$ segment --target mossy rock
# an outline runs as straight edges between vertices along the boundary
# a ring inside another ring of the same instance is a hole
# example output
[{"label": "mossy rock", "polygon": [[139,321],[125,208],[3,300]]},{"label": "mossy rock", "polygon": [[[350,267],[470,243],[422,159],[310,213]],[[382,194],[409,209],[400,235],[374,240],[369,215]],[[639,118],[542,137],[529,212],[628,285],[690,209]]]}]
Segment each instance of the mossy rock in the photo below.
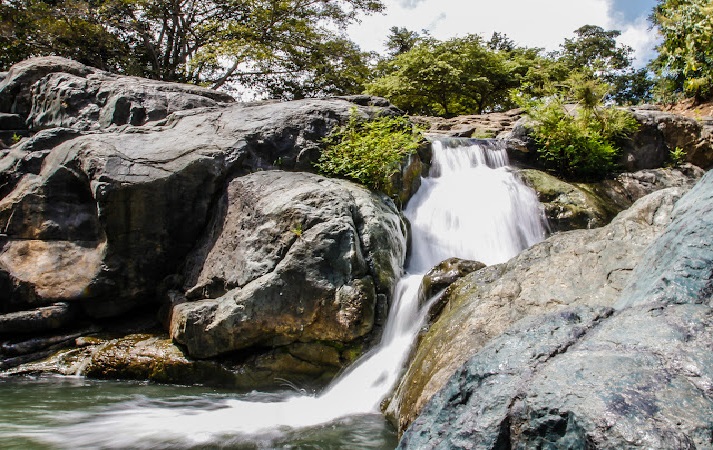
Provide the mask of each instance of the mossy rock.
[{"label": "mossy rock", "polygon": [[538,198],[543,205],[550,228],[552,232],[564,231],[576,229],[588,229],[601,227],[610,222],[623,208],[601,193],[598,185],[583,183],[569,183],[558,179],[553,176],[541,171],[532,169],[523,169],[518,172],[525,182],[537,192]]}]

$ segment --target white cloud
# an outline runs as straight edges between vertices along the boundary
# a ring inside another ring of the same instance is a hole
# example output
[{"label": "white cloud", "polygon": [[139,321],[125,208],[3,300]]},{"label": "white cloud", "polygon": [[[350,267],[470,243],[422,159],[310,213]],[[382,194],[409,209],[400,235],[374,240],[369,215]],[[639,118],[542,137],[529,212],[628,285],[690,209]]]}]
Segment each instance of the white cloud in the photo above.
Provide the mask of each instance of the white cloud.
[{"label": "white cloud", "polygon": [[349,35],[365,50],[383,53],[385,40],[390,27],[397,26],[416,31],[428,29],[435,38],[442,39],[469,34],[479,34],[487,39],[494,31],[503,32],[520,46],[541,47],[547,50],[556,50],[565,38],[572,38],[574,30],[586,24],[599,25],[606,29],[619,29],[623,31],[621,42],[634,47],[640,60],[642,55],[651,56],[653,32],[648,32],[644,17],[632,24],[616,26],[622,16],[615,13],[610,0],[498,0],[385,0],[388,13],[364,18],[361,24],[356,24],[349,29]]}]

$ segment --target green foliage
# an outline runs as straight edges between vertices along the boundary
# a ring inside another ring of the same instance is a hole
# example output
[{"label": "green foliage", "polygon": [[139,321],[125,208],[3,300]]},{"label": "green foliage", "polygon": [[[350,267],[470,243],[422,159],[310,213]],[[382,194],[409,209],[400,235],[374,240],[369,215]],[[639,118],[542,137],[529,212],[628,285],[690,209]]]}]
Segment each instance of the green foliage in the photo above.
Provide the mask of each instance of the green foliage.
[{"label": "green foliage", "polygon": [[362,121],[355,109],[348,123],[335,129],[325,140],[326,145],[316,166],[320,173],[328,176],[343,177],[360,183],[374,190],[380,190],[390,195],[394,195],[391,179],[400,169],[403,158],[416,150],[423,136],[405,117],[381,117],[368,121]]},{"label": "green foliage", "polygon": [[606,100],[615,102],[619,104],[634,104],[649,101],[652,97],[653,83],[649,76],[648,71],[644,69],[635,70],[632,66],[632,57],[633,49],[628,46],[618,44],[616,40],[622,33],[617,30],[605,30],[598,26],[586,25],[574,31],[576,36],[572,39],[566,39],[559,52],[554,55],[567,69],[567,73],[574,71],[584,71],[590,73],[598,80],[605,82],[614,88],[607,91]]},{"label": "green foliage", "polygon": [[659,85],[661,94],[680,93],[699,101],[713,98],[713,3],[709,0],[659,0],[651,19],[664,39],[658,47],[659,55],[652,63],[652,67],[660,77],[667,81]]},{"label": "green foliage", "polygon": [[676,167],[680,166],[685,163],[686,153],[681,147],[675,147],[674,149],[670,150],[669,155],[669,165],[672,167]]},{"label": "green foliage", "polygon": [[508,108],[512,106],[509,97],[509,89],[516,87],[520,76],[527,72],[525,57],[509,58],[507,52],[488,48],[479,36],[469,35],[462,38],[455,38],[443,42],[424,37],[411,49],[397,55],[382,65],[382,75],[367,85],[367,93],[386,97],[397,106],[412,114],[424,114],[450,117],[459,114],[471,114]]},{"label": "green foliage", "polygon": [[11,138],[11,139],[13,143],[14,144],[18,143],[21,139],[21,136],[14,132]]},{"label": "green foliage", "polygon": [[571,179],[598,179],[615,170],[621,149],[616,145],[638,129],[638,124],[634,117],[626,111],[614,108],[603,108],[601,102],[606,92],[605,85],[593,78],[588,78],[581,74],[575,74],[561,91],[543,99],[531,99],[527,102],[523,102],[523,106],[533,122],[534,137],[538,147],[538,159],[545,168],[563,177]]},{"label": "green foliage", "polygon": [[301,237],[303,233],[303,226],[301,222],[295,222],[294,226],[289,230],[298,237]]},{"label": "green foliage", "polygon": [[325,49],[325,43],[343,40],[340,33],[361,14],[381,11],[384,7],[380,0],[351,0],[317,1],[291,0],[216,0],[194,1],[152,0],[3,0],[0,5],[0,70],[27,57],[52,54],[74,58],[84,63],[122,73],[169,81],[189,82],[219,87],[230,81],[243,77],[261,87],[261,81],[269,75],[305,79],[310,75],[300,70],[314,54],[339,54],[340,49]]}]

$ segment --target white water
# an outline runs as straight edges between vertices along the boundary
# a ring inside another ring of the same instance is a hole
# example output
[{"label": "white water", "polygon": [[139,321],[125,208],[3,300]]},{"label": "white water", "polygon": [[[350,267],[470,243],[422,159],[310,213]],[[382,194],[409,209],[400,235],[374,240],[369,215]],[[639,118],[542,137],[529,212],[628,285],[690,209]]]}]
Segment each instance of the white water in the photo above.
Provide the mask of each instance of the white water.
[{"label": "white water", "polygon": [[363,357],[319,396],[298,395],[271,401],[224,400],[208,409],[156,404],[120,404],[110,410],[92,411],[69,418],[62,426],[32,434],[61,447],[148,447],[153,442],[179,441],[186,446],[220,442],[221,437],[243,435],[247,439],[284,430],[315,426],[351,416],[378,413],[380,403],[394,387],[402,371],[412,343],[423,322],[424,313],[418,310],[417,290],[423,274],[444,259],[455,256],[491,264],[503,262],[544,237],[542,214],[534,191],[521,184],[508,167],[506,151],[474,145],[447,148],[442,142],[433,142],[433,164],[430,177],[426,179],[404,213],[412,225],[412,247],[406,275],[398,283],[386,328],[380,345]]}]

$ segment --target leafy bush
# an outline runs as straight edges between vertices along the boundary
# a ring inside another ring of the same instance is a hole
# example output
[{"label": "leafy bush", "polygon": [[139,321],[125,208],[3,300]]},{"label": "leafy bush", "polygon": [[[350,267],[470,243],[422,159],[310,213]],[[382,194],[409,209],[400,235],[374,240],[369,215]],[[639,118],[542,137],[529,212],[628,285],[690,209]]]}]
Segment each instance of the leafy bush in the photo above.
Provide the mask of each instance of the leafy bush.
[{"label": "leafy bush", "polygon": [[380,190],[390,195],[394,195],[391,177],[400,170],[401,162],[405,156],[414,152],[418,147],[423,135],[405,117],[381,117],[368,121],[362,121],[355,109],[347,124],[338,127],[323,141],[326,145],[316,166],[320,173],[328,176],[343,177],[360,183],[374,190]]},{"label": "leafy bush", "polygon": [[565,178],[590,180],[598,179],[615,170],[621,151],[617,144],[626,139],[638,129],[639,125],[635,118],[627,111],[611,107],[602,107],[603,102],[607,95],[609,86],[585,72],[572,74],[564,84],[549,87],[549,95],[538,99],[521,98],[519,102],[533,122],[533,130],[538,149],[538,159],[545,168]]},{"label": "leafy bush", "polygon": [[612,108],[588,109],[580,107],[570,112],[565,105],[554,99],[539,104],[529,110],[528,114],[534,122],[534,136],[538,146],[538,158],[545,167],[567,178],[590,179],[600,178],[613,171],[616,167],[620,152],[616,142],[626,137],[638,129],[638,124],[632,115],[625,111]]}]

